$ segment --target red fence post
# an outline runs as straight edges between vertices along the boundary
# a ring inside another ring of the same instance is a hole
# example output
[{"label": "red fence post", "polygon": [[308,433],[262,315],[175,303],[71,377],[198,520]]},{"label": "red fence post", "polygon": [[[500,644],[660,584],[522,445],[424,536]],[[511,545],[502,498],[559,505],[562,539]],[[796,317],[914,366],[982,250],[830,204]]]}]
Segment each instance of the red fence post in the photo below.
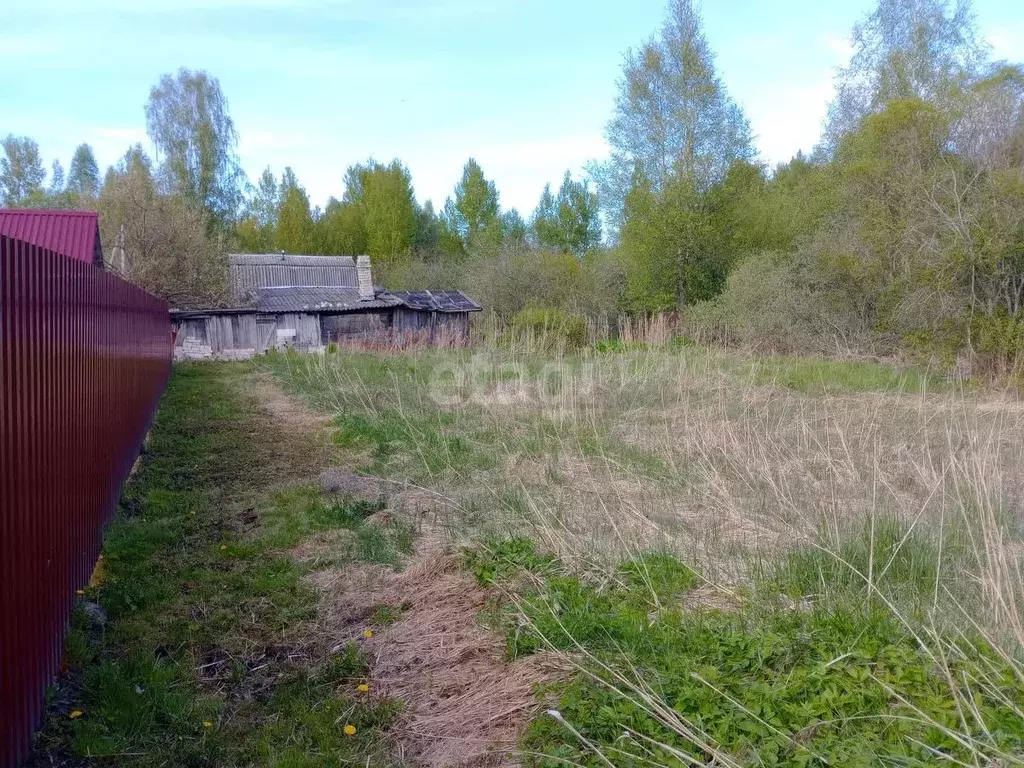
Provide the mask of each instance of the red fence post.
[{"label": "red fence post", "polygon": [[85,586],[99,552],[104,527],[114,513],[119,492],[132,467],[171,371],[172,338],[167,304],[97,267],[0,235],[0,768],[17,765],[28,753],[32,734],[42,718],[44,689],[55,679],[76,590]]}]

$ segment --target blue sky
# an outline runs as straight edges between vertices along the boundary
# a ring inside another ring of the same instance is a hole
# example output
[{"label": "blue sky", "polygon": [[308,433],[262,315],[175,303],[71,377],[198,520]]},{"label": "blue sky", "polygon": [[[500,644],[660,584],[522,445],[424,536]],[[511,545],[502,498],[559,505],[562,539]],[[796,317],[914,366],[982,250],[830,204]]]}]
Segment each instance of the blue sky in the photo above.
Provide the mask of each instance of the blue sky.
[{"label": "blue sky", "polygon": [[[76,144],[91,142],[103,167],[117,160],[132,141],[147,145],[143,109],[149,89],[162,74],[184,66],[204,69],[220,79],[240,136],[239,154],[252,180],[268,165],[278,174],[291,164],[316,205],[341,194],[344,168],[372,156],[384,161],[398,156],[411,170],[418,197],[442,204],[454,187],[466,159],[474,155],[498,185],[503,206],[531,212],[546,182],[557,183],[567,169],[579,174],[585,162],[606,154],[602,128],[610,114],[622,53],[654,32],[660,24],[664,0],[69,0],[0,0],[0,134],[27,134],[38,140],[47,163],[56,157],[66,166]],[[722,78],[750,116],[762,159],[774,164],[814,145],[831,91],[832,71],[848,59],[850,27],[873,5],[869,2],[718,0],[704,4],[706,28]],[[1024,4],[1016,0],[975,0],[977,19],[997,58],[1024,59]]]}]

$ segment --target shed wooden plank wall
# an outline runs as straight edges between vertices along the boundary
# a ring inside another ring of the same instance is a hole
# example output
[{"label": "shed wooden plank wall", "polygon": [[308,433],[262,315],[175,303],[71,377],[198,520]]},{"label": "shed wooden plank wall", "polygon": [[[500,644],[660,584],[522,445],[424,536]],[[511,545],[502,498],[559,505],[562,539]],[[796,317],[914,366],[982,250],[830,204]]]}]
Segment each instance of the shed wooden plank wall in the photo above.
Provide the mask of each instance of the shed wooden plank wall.
[{"label": "shed wooden plank wall", "polygon": [[389,333],[392,326],[392,310],[383,310],[379,312],[364,312],[321,316],[321,342],[325,345],[332,342],[338,342],[347,338],[360,337],[374,337]]},{"label": "shed wooden plank wall", "polygon": [[[254,313],[244,313],[192,317],[179,321],[176,346],[188,350],[196,357],[245,357],[263,353],[271,348],[279,346],[293,346],[306,349],[321,347],[319,316],[314,314],[292,313],[277,315],[258,315]],[[293,330],[295,335],[277,332]]]},{"label": "shed wooden plank wall", "polygon": [[[277,329],[278,333],[283,330],[295,330],[295,335],[291,340],[290,345],[304,348],[321,346],[321,333],[319,316],[314,314],[285,313],[277,316]],[[272,339],[272,343],[276,343],[276,339]]]},{"label": "shed wooden plank wall", "polygon": [[469,313],[455,312],[432,312],[418,311],[405,308],[399,308],[394,311],[394,327],[397,332],[407,331],[414,332],[430,331],[431,340],[439,334],[468,340],[470,319]]},{"label": "shed wooden plank wall", "polygon": [[285,313],[275,315],[250,313],[218,314],[186,318],[176,321],[178,331],[176,344],[182,357],[218,357],[241,358],[263,353],[272,348],[289,346],[301,349],[317,349],[331,343],[353,338],[368,338],[409,333],[424,334],[429,341],[467,341],[469,337],[470,318],[468,313],[447,313],[418,311],[400,307],[359,313],[329,314]]}]

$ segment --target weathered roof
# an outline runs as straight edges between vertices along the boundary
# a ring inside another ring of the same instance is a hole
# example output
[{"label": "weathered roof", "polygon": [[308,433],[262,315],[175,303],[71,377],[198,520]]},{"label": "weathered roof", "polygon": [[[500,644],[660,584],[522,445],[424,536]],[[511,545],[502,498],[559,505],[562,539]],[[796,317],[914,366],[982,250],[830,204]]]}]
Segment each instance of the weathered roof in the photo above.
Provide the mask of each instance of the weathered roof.
[{"label": "weathered roof", "polygon": [[265,287],[254,290],[256,311],[268,313],[297,312],[342,312],[395,307],[403,303],[398,299],[384,290],[378,290],[374,300],[360,300],[358,288],[345,286],[324,286],[318,287],[296,286],[294,287]]},{"label": "weathered roof", "polygon": [[8,209],[0,209],[0,234],[23,241],[102,268],[103,257],[98,224],[98,213],[90,211]]},{"label": "weathered roof", "polygon": [[230,265],[278,265],[301,266],[329,266],[354,268],[355,262],[351,256],[318,256],[270,253],[266,254],[229,254]]},{"label": "weathered roof", "polygon": [[481,311],[481,306],[460,291],[454,290],[450,291],[418,291],[414,292],[396,291],[391,294],[401,300],[403,304],[412,309],[424,311],[455,312],[468,312]]},{"label": "weathered roof", "polygon": [[269,254],[230,254],[229,259],[229,268],[231,291],[236,301],[246,301],[254,289],[276,286],[358,286],[357,269],[352,258],[347,256],[312,256]]},{"label": "weathered roof", "polygon": [[245,301],[235,308],[184,311],[171,310],[178,317],[218,314],[242,314],[250,312],[273,314],[281,313],[356,312],[361,310],[405,307],[417,311],[462,312],[480,311],[481,307],[459,291],[391,292],[379,287],[375,288],[375,299],[365,301],[360,299],[358,288],[353,286],[263,286],[248,291]]}]

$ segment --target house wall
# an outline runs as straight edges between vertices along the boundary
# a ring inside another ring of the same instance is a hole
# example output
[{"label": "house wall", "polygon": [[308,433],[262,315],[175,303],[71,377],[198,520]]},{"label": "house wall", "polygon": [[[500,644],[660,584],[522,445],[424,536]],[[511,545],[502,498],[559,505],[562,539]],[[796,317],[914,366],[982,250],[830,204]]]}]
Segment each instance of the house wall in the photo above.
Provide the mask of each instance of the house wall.
[{"label": "house wall", "polygon": [[460,312],[458,313],[451,312],[447,313],[437,313],[437,328],[444,331],[447,337],[465,343],[469,341],[470,321],[470,313],[466,312]]},{"label": "house wall", "polygon": [[414,310],[404,307],[399,307],[394,310],[394,327],[396,332],[429,330],[433,324],[433,313]]}]

